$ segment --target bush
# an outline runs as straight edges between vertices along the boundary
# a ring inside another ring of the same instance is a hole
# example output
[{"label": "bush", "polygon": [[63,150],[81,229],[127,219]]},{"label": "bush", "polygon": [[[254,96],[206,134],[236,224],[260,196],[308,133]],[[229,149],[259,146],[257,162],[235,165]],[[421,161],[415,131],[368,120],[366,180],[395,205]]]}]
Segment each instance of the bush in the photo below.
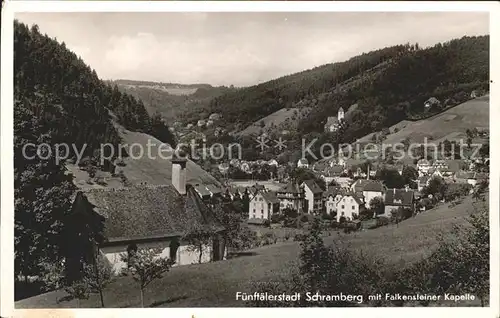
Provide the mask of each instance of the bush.
[{"label": "bush", "polygon": [[283,220],[283,216],[280,214],[276,213],[271,216],[271,218],[270,222],[273,223],[279,223]]},{"label": "bush", "polygon": [[388,217],[384,216],[379,216],[376,218],[377,222],[377,227],[388,225],[390,223],[390,219]]}]

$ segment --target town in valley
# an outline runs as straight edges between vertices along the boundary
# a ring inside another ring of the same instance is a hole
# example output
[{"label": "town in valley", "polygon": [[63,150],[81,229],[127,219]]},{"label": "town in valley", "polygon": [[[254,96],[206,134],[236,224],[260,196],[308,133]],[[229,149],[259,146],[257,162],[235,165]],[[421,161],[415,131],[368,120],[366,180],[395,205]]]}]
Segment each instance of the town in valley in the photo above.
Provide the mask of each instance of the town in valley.
[{"label": "town in valley", "polygon": [[[489,306],[489,260],[490,100],[488,15],[477,13],[335,13],[18,13],[14,22],[14,80],[15,308],[230,307]],[[385,25],[409,33],[395,42],[382,39],[364,43],[363,37],[342,35],[344,24],[382,32]],[[419,28],[440,23],[455,25],[424,41]],[[236,295],[300,295],[305,297],[245,298]],[[82,27],[87,20],[102,27],[103,32]],[[342,297],[307,299],[316,294]],[[175,22],[184,26],[183,30],[172,27]],[[464,25],[463,18],[476,22]]]}]

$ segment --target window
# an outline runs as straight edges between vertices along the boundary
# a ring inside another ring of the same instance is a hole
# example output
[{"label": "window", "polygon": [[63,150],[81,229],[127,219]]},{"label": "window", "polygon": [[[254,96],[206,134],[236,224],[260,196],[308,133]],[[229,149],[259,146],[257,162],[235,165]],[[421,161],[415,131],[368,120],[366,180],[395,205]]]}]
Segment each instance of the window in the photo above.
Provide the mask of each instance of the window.
[{"label": "window", "polygon": [[253,211],[254,215],[256,211],[254,208]]},{"label": "window", "polygon": [[256,218],[256,214],[254,212],[253,217],[254,218]]},{"label": "window", "polygon": [[355,206],[352,206],[352,210],[355,210]]},{"label": "window", "polygon": [[342,205],[341,208],[344,209],[344,205]]}]

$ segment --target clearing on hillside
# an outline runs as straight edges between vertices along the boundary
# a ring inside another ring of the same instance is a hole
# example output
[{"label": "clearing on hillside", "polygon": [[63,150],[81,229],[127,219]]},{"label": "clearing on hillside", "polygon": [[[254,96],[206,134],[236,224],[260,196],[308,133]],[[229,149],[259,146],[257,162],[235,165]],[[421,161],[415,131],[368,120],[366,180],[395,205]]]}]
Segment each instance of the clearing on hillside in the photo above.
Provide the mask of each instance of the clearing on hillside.
[{"label": "clearing on hillside", "polygon": [[[403,121],[389,128],[392,133],[387,136],[383,143],[392,144],[400,142],[408,137],[412,143],[423,143],[426,136],[429,141],[438,142],[447,139],[451,141],[456,140],[465,139],[465,134],[466,130],[476,128],[485,130],[489,130],[489,96],[483,96],[458,105],[441,113],[426,119],[415,121]],[[359,139],[358,142],[370,142],[373,134],[373,133]],[[397,132],[393,131],[397,128]]]},{"label": "clearing on hillside", "polygon": [[308,113],[312,109],[309,107],[303,107],[299,108],[284,108],[277,111],[263,118],[249,126],[238,134],[243,135],[260,134],[261,130],[264,131],[275,128],[281,128],[284,130],[294,129],[297,124],[299,119],[304,115]]}]

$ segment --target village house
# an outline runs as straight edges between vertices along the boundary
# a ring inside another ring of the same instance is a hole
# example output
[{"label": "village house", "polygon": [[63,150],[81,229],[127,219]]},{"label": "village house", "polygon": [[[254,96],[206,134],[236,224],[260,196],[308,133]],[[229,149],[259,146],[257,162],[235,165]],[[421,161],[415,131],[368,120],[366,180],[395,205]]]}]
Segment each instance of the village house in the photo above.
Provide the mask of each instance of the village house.
[{"label": "village house", "polygon": [[321,178],[325,181],[326,184],[328,184],[340,177],[346,172],[344,167],[342,166],[336,165],[334,166],[325,168],[320,174]]},{"label": "village house", "polygon": [[197,125],[198,127],[202,127],[206,126],[206,121],[204,120],[198,120]]},{"label": "village house", "polygon": [[460,171],[455,174],[454,179],[453,177],[454,182],[461,183],[466,183],[471,185],[474,186],[480,182],[486,180],[488,180],[488,175],[484,173],[472,172]]},{"label": "village house", "polygon": [[307,213],[319,215],[321,213],[323,201],[322,196],[323,191],[319,185],[313,180],[306,180],[300,185],[304,190],[305,199],[307,208]]},{"label": "village house", "polygon": [[278,167],[279,164],[278,164],[277,160],[273,159],[271,159],[266,163],[270,166]]},{"label": "village house", "polygon": [[417,163],[417,168],[419,175],[426,175],[431,167],[431,166],[430,162],[426,159],[419,159]]},{"label": "village house", "polygon": [[275,213],[279,213],[279,200],[273,192],[260,190],[251,198],[249,205],[249,219],[265,219],[270,220],[271,216]]},{"label": "village house", "polygon": [[342,191],[340,187],[330,187],[328,190],[323,193],[323,197],[325,210],[328,215],[336,216],[337,207],[338,202],[342,197],[341,193]]},{"label": "village house", "polygon": [[340,195],[340,198],[337,198],[336,210],[337,214],[336,217],[338,222],[340,222],[340,218],[344,217],[346,221],[350,221],[356,219],[364,208],[364,204],[362,200],[358,196],[352,192],[348,192]]},{"label": "village house", "polygon": [[216,121],[220,120],[222,116],[218,113],[212,113],[211,115],[210,113],[209,120]]},{"label": "village house", "polygon": [[351,185],[351,189],[358,197],[362,197],[365,205],[365,208],[369,208],[370,202],[373,198],[377,197],[381,197],[383,199],[386,189],[384,185],[380,182],[375,180],[366,180],[360,179]]},{"label": "village house", "polygon": [[430,97],[429,99],[424,102],[424,108],[426,109],[430,109],[441,105],[441,103],[438,99],[434,97]]},{"label": "village house", "polygon": [[341,122],[344,120],[344,111],[342,107],[338,110],[338,112],[337,117],[331,116],[327,118],[327,121],[324,127],[325,132],[333,132],[337,131],[340,127]]},{"label": "village house", "polygon": [[217,219],[213,212],[203,201],[193,187],[186,183],[186,159],[172,159],[172,184],[164,185],[143,185],[124,188],[90,189],[77,192],[72,208],[72,214],[83,218],[96,220],[95,228],[101,227],[104,239],[97,246],[100,252],[106,257],[116,275],[127,267],[127,262],[122,260],[121,255],[131,250],[158,247],[162,249],[160,256],[175,260],[175,265],[193,264],[200,262],[200,251],[189,243],[189,234],[196,230],[201,229],[213,234],[210,243],[201,248],[201,263],[225,259],[226,249],[223,237],[224,228]]},{"label": "village house", "polygon": [[295,209],[298,213],[304,213],[304,198],[305,200],[304,190],[298,185],[293,183],[289,183],[277,191],[276,195],[280,202],[280,212],[287,208]]},{"label": "village house", "polygon": [[429,176],[422,176],[417,179],[417,189],[420,193],[423,189],[423,188],[428,186],[431,179]]},{"label": "village house", "polygon": [[392,211],[400,208],[401,207],[406,209],[410,209],[413,213],[415,210],[415,200],[414,191],[407,187],[404,189],[388,189],[385,194],[385,208],[384,213],[386,216],[390,216]]},{"label": "village house", "polygon": [[298,168],[307,168],[309,167],[309,163],[307,159],[303,158],[302,158],[298,160],[297,165]]}]

